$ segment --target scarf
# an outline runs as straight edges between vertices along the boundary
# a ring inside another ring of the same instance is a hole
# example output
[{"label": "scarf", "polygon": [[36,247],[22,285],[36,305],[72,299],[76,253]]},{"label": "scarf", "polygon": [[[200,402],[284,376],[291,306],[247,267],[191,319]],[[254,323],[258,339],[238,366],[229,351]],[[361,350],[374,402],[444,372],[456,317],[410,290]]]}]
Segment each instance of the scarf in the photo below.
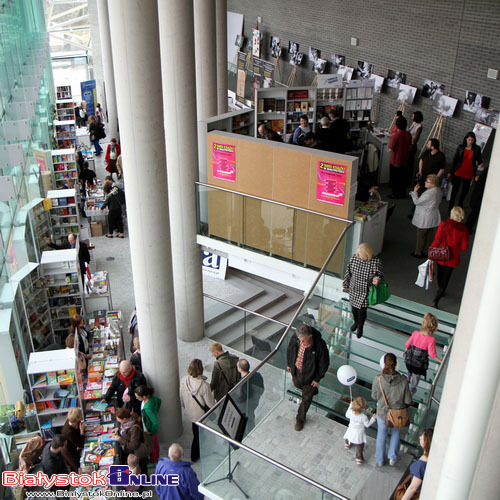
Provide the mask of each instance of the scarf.
[{"label": "scarf", "polygon": [[127,431],[136,423],[133,417],[132,417],[128,420],[120,424],[120,435],[123,436],[126,431]]},{"label": "scarf", "polygon": [[133,365],[129,374],[126,378],[121,372],[118,372],[118,377],[124,384],[127,389],[128,387],[130,382],[133,377],[134,377],[135,373],[135,368]]},{"label": "scarf", "polygon": [[295,363],[296,368],[300,371],[302,371],[304,359],[305,351],[308,348],[312,346],[313,342],[308,339],[307,343],[305,340],[300,340],[300,345],[298,350],[297,357]]}]

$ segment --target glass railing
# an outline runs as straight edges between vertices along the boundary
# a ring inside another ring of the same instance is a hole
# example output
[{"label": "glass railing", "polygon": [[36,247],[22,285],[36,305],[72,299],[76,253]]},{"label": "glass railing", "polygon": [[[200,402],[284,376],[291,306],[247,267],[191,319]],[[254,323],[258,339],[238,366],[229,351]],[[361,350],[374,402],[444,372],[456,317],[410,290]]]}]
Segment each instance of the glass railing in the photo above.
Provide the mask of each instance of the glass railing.
[{"label": "glass railing", "polygon": [[[315,269],[319,269],[325,261],[331,249],[349,221],[301,208],[197,182],[199,214],[198,234],[213,238],[282,260]],[[347,245],[351,238],[342,238],[339,248],[328,264],[327,271],[341,276],[344,268],[346,255],[351,255],[351,247]],[[311,234],[323,236],[311,238]]]}]

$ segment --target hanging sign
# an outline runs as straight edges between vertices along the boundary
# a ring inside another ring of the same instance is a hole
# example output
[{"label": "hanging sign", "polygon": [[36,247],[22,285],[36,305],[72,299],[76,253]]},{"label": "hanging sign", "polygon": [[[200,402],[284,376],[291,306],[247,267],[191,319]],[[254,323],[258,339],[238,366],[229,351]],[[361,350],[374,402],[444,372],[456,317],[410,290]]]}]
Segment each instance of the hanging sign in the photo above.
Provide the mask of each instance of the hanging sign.
[{"label": "hanging sign", "polygon": [[236,182],[236,164],[235,145],[231,145],[212,142],[212,167],[213,165],[212,174],[214,179],[220,179],[232,182]]},{"label": "hanging sign", "polygon": [[96,101],[96,80],[89,80],[91,81],[80,82],[82,99],[86,104],[85,110],[88,117],[95,115]]},{"label": "hanging sign", "polygon": [[345,200],[347,166],[343,165],[331,163],[319,160],[318,164],[317,185],[317,191],[316,198],[318,201],[341,206],[344,206]]}]

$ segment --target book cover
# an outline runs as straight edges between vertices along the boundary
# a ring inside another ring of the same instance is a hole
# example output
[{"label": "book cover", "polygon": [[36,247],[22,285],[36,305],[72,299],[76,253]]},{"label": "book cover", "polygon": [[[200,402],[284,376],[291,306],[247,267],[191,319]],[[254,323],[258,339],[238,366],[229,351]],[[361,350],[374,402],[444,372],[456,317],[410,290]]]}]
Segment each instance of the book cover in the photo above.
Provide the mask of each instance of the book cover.
[{"label": "book cover", "polygon": [[54,398],[66,398],[69,394],[70,396],[70,391],[65,389],[59,389],[54,392]]},{"label": "book cover", "polygon": [[101,442],[105,443],[108,442],[114,442],[114,437],[113,433],[108,433],[106,434],[102,434],[100,437]]},{"label": "book cover", "polygon": [[34,382],[33,385],[34,386],[39,386],[46,385],[47,383],[47,376],[44,374],[36,377]]},{"label": "book cover", "polygon": [[301,112],[307,113],[309,109],[309,105],[308,101],[302,101],[300,104],[300,108]]},{"label": "book cover", "polygon": [[93,463],[99,463],[100,459],[101,461],[101,456],[100,456],[96,454],[92,452],[94,451],[90,451],[86,453],[85,454],[84,459],[84,463],[88,463],[86,464]]},{"label": "book cover", "polygon": [[272,123],[272,130],[281,135],[283,132],[284,125],[283,120],[272,120],[271,125]]},{"label": "book cover", "polygon": [[58,376],[57,380],[60,386],[61,385],[70,385],[74,383],[74,377],[72,374],[68,373],[67,374],[61,375]]},{"label": "book cover", "polygon": [[96,411],[102,412],[106,410],[108,406],[108,403],[99,401],[98,401],[93,404],[92,409]]}]

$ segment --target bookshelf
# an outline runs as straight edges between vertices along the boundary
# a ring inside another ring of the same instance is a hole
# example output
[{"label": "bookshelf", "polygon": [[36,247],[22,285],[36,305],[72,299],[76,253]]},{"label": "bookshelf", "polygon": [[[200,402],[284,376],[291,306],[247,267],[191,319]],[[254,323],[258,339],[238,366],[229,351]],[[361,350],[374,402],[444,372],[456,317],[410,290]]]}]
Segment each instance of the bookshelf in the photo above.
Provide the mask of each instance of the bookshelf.
[{"label": "bookshelf", "polygon": [[344,118],[359,128],[362,122],[367,123],[371,118],[371,114],[374,91],[374,81],[370,80],[353,80],[346,84],[345,93],[346,95],[345,99]]},{"label": "bookshelf", "polygon": [[57,86],[56,89],[56,99],[59,100],[64,100],[71,99],[72,97],[72,93],[71,86]]},{"label": "bookshelf", "polygon": [[75,120],[75,105],[72,99],[62,99],[60,100],[56,100],[56,119],[59,121]]},{"label": "bookshelf", "polygon": [[50,320],[55,337],[60,341],[66,337],[71,323],[71,319],[74,314],[78,314],[83,315],[83,292],[78,255],[78,248],[47,251],[42,254],[41,265],[41,274],[45,282],[50,312]]},{"label": "bookshelf", "polygon": [[57,147],[59,149],[64,149],[75,148],[76,144],[76,131],[75,120],[54,120],[53,124],[54,128]]},{"label": "bookshelf", "polygon": [[79,386],[77,382],[77,358],[74,349],[62,349],[53,351],[31,353],[27,369],[32,399],[35,404],[37,420],[44,439],[49,440],[63,427],[69,410],[75,407],[83,408]]},{"label": "bookshelf", "polygon": [[68,178],[73,178],[75,181],[75,185],[78,185],[78,172],[77,170],[75,148],[71,149],[65,149],[53,150],[51,151],[53,169],[54,183],[56,189],[62,188]]},{"label": "bookshelf", "polygon": [[37,199],[32,208],[32,223],[38,248],[37,251],[38,261],[41,257],[42,252],[48,250],[49,248],[48,244],[45,239],[46,237],[50,237],[52,231],[50,215],[49,211],[44,209],[43,203],[43,199]]},{"label": "bookshelf", "polygon": [[47,197],[50,201],[50,216],[53,236],[56,244],[60,245],[67,242],[67,237],[70,233],[79,234],[80,230],[79,212],[76,200],[76,189],[48,190]]},{"label": "bookshelf", "polygon": [[49,307],[44,280],[41,273],[39,264],[30,262],[11,277],[11,281],[18,282],[18,288],[15,297],[16,308],[21,316],[22,313],[25,320],[21,325],[27,325],[26,332],[22,331],[26,352],[39,351],[51,344],[55,343],[54,337],[49,316]]}]

